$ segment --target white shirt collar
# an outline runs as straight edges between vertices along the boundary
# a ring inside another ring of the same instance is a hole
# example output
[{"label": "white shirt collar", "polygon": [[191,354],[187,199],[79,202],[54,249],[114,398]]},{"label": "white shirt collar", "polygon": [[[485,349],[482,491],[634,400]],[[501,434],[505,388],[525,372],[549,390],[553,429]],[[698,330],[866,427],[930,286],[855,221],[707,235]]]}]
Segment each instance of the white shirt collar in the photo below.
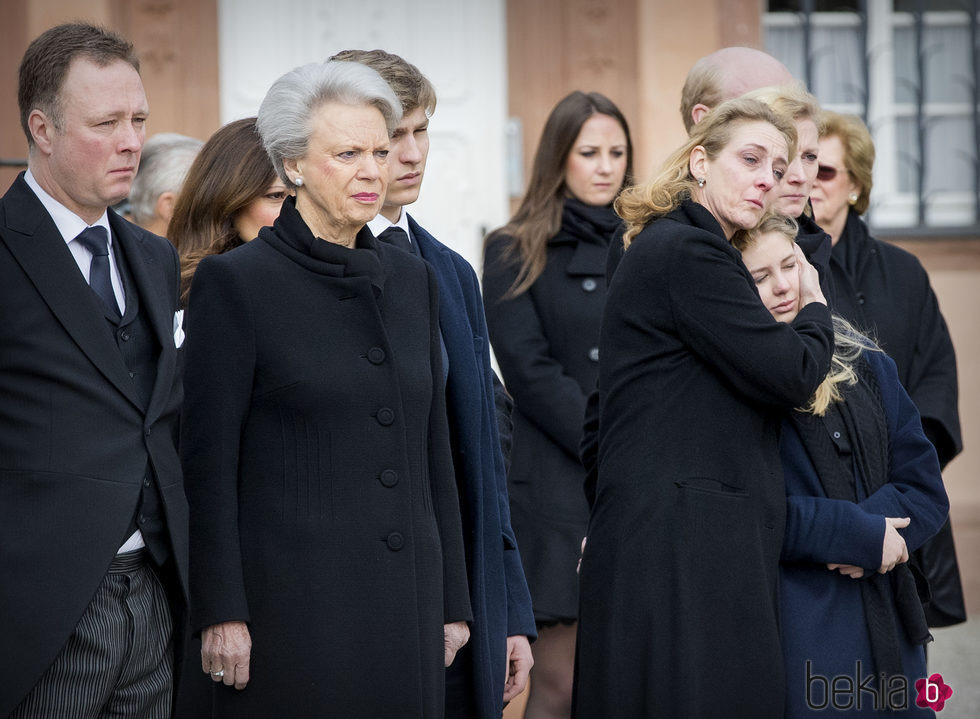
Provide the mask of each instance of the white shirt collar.
[{"label": "white shirt collar", "polygon": [[[48,212],[64,239],[66,243],[70,243],[83,230],[88,226],[81,218],[47,193],[39,184],[29,169],[25,172],[25,181],[38,197],[42,204]],[[106,210],[93,226],[101,226],[105,228],[109,238],[109,247],[112,248],[112,234],[109,224]]]},{"label": "white shirt collar", "polygon": [[398,227],[404,230],[413,243],[412,234],[409,229],[408,218],[408,213],[402,208],[398,221],[394,223],[390,222],[387,218],[380,214],[368,222],[368,227],[374,236],[378,237],[380,233],[392,226]]}]

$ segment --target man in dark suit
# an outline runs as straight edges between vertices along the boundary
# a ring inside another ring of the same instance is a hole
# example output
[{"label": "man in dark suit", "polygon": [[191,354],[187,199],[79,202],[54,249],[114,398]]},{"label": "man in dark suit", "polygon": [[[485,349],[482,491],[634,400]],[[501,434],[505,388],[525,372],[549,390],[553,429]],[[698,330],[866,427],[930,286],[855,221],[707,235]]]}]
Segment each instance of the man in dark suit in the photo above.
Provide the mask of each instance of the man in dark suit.
[{"label": "man in dark suit", "polygon": [[127,196],[139,162],[148,107],[131,43],[91,24],[71,23],[45,31],[28,47],[19,69],[19,110],[29,147],[28,171],[17,178],[0,203],[0,391],[0,716],[60,718],[99,716],[170,717],[172,701],[173,627],[186,604],[187,512],[176,445],[177,418],[182,395],[176,349],[182,339],[178,309],[178,260],[170,243],[129,223],[106,208]]},{"label": "man in dark suit", "polygon": [[491,370],[488,335],[478,280],[471,266],[458,254],[435,239],[401,209],[418,200],[429,147],[427,128],[436,100],[433,86],[417,68],[398,56],[380,50],[340,52],[331,59],[361,62],[376,70],[392,87],[402,104],[403,118],[392,138],[388,157],[389,181],[382,211],[368,226],[378,237],[421,256],[434,267],[439,287],[440,325],[448,368],[446,397],[460,498],[471,601],[475,619],[469,643],[461,649],[446,675],[446,716],[455,719],[500,717],[504,704],[524,690],[533,660],[529,643],[536,635],[530,596],[510,520],[505,463],[496,416],[510,399]]}]

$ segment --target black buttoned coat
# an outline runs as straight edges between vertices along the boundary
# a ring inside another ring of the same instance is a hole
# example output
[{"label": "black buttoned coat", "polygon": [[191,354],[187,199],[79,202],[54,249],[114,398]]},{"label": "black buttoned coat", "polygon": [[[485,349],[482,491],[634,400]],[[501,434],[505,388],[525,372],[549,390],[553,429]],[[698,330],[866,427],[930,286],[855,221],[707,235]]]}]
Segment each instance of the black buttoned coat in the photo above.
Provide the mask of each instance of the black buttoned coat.
[{"label": "black buttoned coat", "polygon": [[364,228],[352,250],[314,238],[289,199],[273,228],[264,228],[257,239],[226,254],[205,259],[197,270],[189,302],[186,350],[186,402],[181,442],[191,511],[192,624],[196,630],[230,620],[246,620],[252,637],[251,681],[242,692],[217,684],[214,697],[214,717],[441,717],[443,713],[443,623],[471,619],[459,512],[446,417],[435,279],[425,262],[377,241]]},{"label": "black buttoned coat", "polygon": [[633,241],[611,280],[600,340],[598,481],[581,571],[581,594],[575,688],[575,716],[580,719],[609,716],[634,717],[779,717],[783,708],[783,669],[778,633],[777,577],[785,517],[785,496],[777,444],[781,417],[787,409],[805,404],[828,371],[834,345],[829,308],[811,302],[790,325],[775,321],[761,302],[752,277],[710,213],[700,205],[688,202],[647,226]]},{"label": "black buttoned coat", "polygon": [[[587,397],[594,388],[599,368],[599,328],[606,295],[604,272],[610,237],[618,223],[610,208],[592,208],[567,199],[561,231],[548,241],[545,268],[527,291],[515,297],[505,297],[517,276],[519,265],[502,254],[513,238],[500,234],[491,237],[484,254],[483,289],[490,338],[505,386],[514,398],[514,423],[509,482],[512,521],[521,551],[536,618],[546,620],[576,617],[578,607],[576,566],[588,520],[588,508],[582,488],[584,472],[578,454]],[[588,221],[605,210],[604,227]]]}]

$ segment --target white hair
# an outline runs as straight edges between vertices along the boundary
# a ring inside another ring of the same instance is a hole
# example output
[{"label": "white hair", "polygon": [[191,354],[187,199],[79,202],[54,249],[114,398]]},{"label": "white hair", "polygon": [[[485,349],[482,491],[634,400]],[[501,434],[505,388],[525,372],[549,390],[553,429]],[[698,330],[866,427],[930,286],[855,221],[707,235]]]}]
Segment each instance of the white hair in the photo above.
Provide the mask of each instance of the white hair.
[{"label": "white hair", "polygon": [[300,158],[305,155],[313,129],[312,120],[313,111],[324,103],[337,102],[349,105],[370,105],[376,107],[383,116],[390,136],[402,118],[401,104],[392,89],[375,70],[356,62],[328,61],[323,63],[313,63],[298,67],[282,76],[273,83],[262,102],[258,112],[256,127],[279,178],[290,188],[295,187],[283,167],[284,160]]},{"label": "white hair", "polygon": [[132,184],[129,196],[130,212],[135,222],[141,224],[151,221],[156,213],[156,203],[161,194],[168,192],[179,193],[190,167],[203,144],[202,140],[177,133],[157,133],[144,142],[138,172]]}]

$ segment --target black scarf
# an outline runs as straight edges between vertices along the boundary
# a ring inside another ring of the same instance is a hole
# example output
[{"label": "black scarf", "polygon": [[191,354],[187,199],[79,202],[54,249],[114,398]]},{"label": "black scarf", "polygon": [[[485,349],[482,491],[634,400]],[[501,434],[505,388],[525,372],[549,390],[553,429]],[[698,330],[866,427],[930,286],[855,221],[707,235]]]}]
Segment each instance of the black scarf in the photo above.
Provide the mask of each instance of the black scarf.
[{"label": "black scarf", "polygon": [[833,247],[832,256],[843,270],[846,275],[852,282],[856,282],[863,272],[863,267],[869,256],[868,247],[870,240],[870,233],[867,226],[855,210],[850,210],[838,241]]},{"label": "black scarf", "polygon": [[[855,481],[861,481],[865,495],[873,494],[888,481],[889,463],[889,434],[878,383],[868,363],[861,358],[855,367],[859,380],[857,384],[844,389],[844,401],[832,403],[823,417],[797,411],[792,412],[790,420],[796,428],[828,497],[856,502],[858,495]],[[876,671],[891,676],[902,674],[901,653],[894,627],[903,626],[911,640],[920,645],[932,640],[927,626],[916,580],[908,564],[904,562],[885,575],[877,573],[861,581],[862,596]],[[898,620],[890,600],[895,598]]]},{"label": "black scarf", "polygon": [[623,222],[615,213],[611,205],[601,206],[588,205],[574,198],[566,198],[563,207],[561,234],[568,235],[580,242],[586,242],[608,246],[612,237]]}]

